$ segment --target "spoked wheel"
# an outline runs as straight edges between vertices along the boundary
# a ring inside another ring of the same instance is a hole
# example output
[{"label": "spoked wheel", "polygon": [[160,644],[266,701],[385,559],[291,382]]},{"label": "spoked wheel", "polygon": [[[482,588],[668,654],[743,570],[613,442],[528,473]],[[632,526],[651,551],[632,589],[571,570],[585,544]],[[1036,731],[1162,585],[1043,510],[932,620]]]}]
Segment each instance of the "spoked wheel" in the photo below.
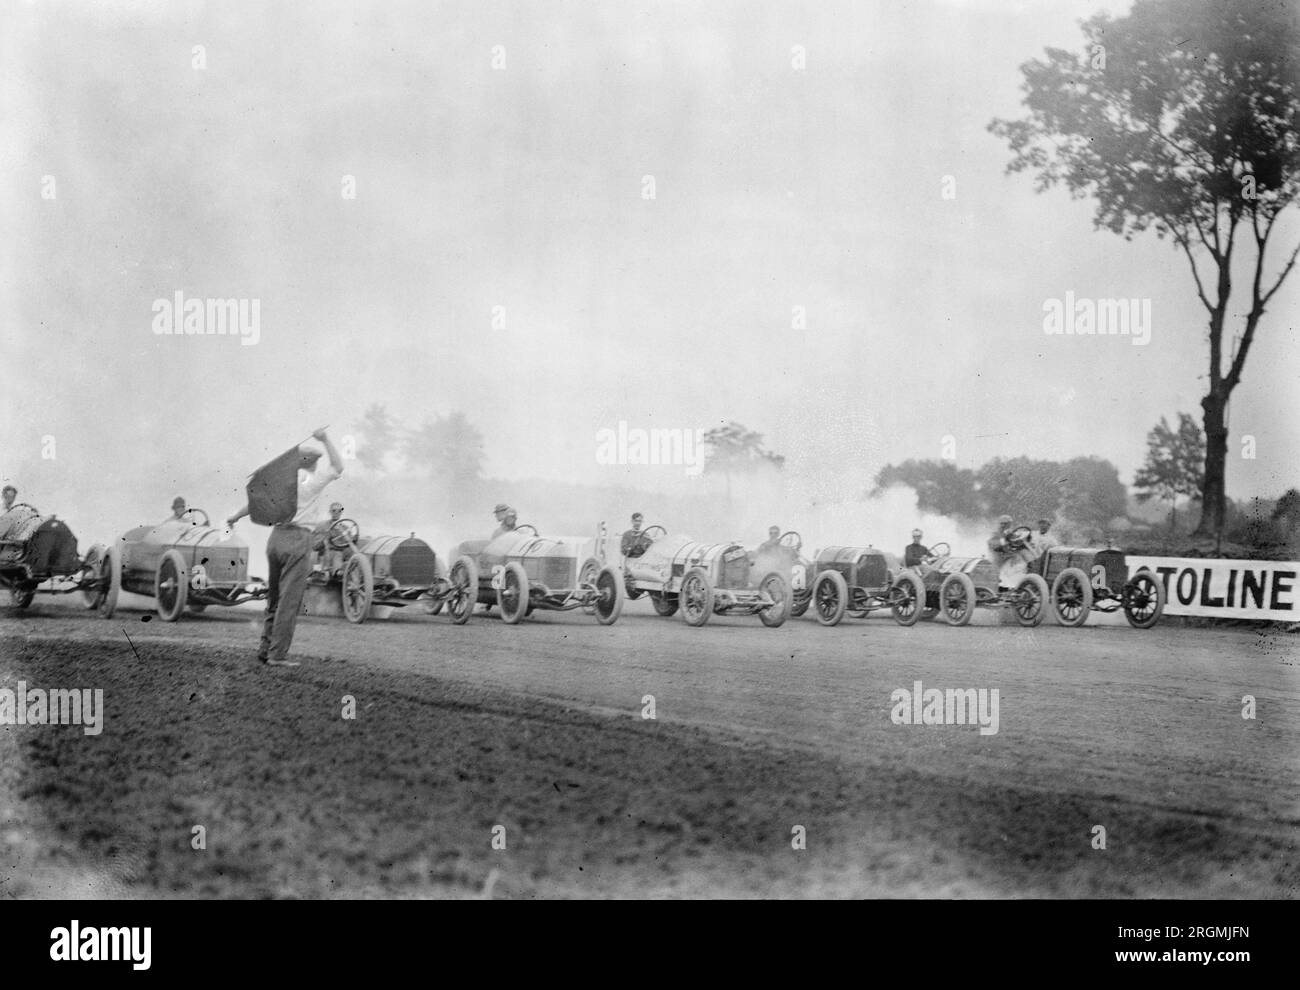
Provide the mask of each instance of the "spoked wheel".
[{"label": "spoked wheel", "polygon": [[1029,574],[1021,580],[1016,590],[1017,597],[1012,607],[1013,612],[1019,625],[1036,628],[1043,620],[1047,611],[1050,594],[1046,581],[1039,574]]},{"label": "spoked wheel", "polygon": [[505,624],[516,624],[525,616],[529,605],[529,582],[522,565],[516,561],[506,565],[501,573],[500,586],[497,591],[498,603]]},{"label": "spoked wheel", "polygon": [[973,582],[967,574],[953,573],[946,577],[940,587],[939,594],[941,611],[950,625],[963,626],[970,622],[976,603],[976,596]]},{"label": "spoked wheel", "polygon": [[1166,603],[1166,593],[1163,585],[1150,571],[1139,571],[1125,587],[1123,593],[1123,607],[1127,621],[1135,628],[1148,629],[1155,625],[1162,613]]},{"label": "spoked wheel", "polygon": [[107,549],[100,545],[95,545],[88,551],[83,561],[81,580],[82,584],[81,593],[88,609],[97,609],[103,596],[101,580],[101,570]]},{"label": "spoked wheel", "polygon": [[1051,590],[1051,598],[1058,622],[1063,626],[1072,627],[1082,626],[1089,616],[1093,602],[1093,596],[1088,577],[1080,568],[1066,568],[1056,577]]},{"label": "spoked wheel", "polygon": [[[589,586],[594,587],[602,566],[599,559],[593,557],[587,559],[580,568],[578,580],[580,586]],[[587,614],[594,614],[596,610],[594,604],[583,605],[583,611]]]},{"label": "spoked wheel", "polygon": [[601,625],[609,625],[615,622],[621,613],[625,596],[622,581],[613,568],[603,567],[596,576],[595,585],[598,595],[594,608],[596,619]]},{"label": "spoked wheel", "polygon": [[10,604],[19,609],[26,609],[34,599],[35,591],[33,589],[14,586],[9,589]]},{"label": "spoked wheel", "polygon": [[659,616],[670,617],[676,614],[679,608],[679,597],[671,596],[658,592],[649,592],[651,601],[655,611]]},{"label": "spoked wheel", "polygon": [[688,625],[696,627],[703,626],[712,614],[714,595],[706,572],[701,568],[696,567],[689,570],[683,577],[679,599],[684,620]]},{"label": "spoked wheel", "polygon": [[923,581],[912,573],[903,573],[898,577],[890,591],[891,613],[898,624],[904,626],[913,626],[921,617],[927,593]]},{"label": "spoked wheel", "polygon": [[764,577],[760,583],[759,590],[773,600],[775,604],[759,612],[760,621],[769,628],[775,628],[784,624],[789,614],[791,603],[791,592],[789,581],[781,574],[774,572]]},{"label": "spoked wheel", "polygon": [[348,621],[357,624],[363,623],[368,616],[373,597],[373,572],[368,558],[363,554],[357,553],[350,558],[344,567],[341,584],[341,600],[343,612]]},{"label": "spoked wheel", "polygon": [[839,572],[828,570],[819,575],[814,584],[812,598],[815,608],[815,614],[819,623],[825,626],[836,626],[844,617],[848,602],[848,593],[847,582]]},{"label": "spoked wheel", "polygon": [[453,563],[448,579],[455,590],[448,600],[448,610],[454,624],[465,624],[471,616],[478,594],[478,576],[477,567],[473,559],[467,556],[461,556]]}]

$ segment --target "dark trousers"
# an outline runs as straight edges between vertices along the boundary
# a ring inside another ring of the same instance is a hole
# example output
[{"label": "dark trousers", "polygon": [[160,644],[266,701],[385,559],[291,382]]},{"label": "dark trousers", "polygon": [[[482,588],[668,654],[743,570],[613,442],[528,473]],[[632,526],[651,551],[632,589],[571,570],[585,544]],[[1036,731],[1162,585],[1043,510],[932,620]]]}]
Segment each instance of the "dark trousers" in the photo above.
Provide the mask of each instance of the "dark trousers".
[{"label": "dark trousers", "polygon": [[263,659],[284,660],[289,650],[300,611],[309,573],[312,532],[298,527],[274,526],[266,547],[269,566],[269,589],[266,612],[258,656]]}]

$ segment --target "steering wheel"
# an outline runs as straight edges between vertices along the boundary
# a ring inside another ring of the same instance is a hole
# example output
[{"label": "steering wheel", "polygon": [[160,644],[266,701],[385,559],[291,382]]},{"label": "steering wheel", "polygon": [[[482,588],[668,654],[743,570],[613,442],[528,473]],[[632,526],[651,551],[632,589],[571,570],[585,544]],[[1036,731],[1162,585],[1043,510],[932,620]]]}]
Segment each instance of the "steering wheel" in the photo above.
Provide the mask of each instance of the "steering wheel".
[{"label": "steering wheel", "polygon": [[179,518],[183,519],[194,514],[198,514],[202,516],[202,522],[195,525],[210,526],[210,521],[207,512],[199,508],[188,508]]},{"label": "steering wheel", "polygon": [[1032,528],[1027,526],[1018,526],[1006,534],[1005,538],[1009,549],[1016,551],[1023,550],[1028,546],[1033,534]]},{"label": "steering wheel", "polygon": [[329,546],[336,550],[345,550],[354,545],[359,538],[359,526],[354,520],[347,518],[341,518],[330,525],[327,535]]},{"label": "steering wheel", "polygon": [[532,535],[537,536],[539,535],[535,527],[530,524],[518,524],[515,528],[514,532],[518,532],[525,529],[531,531]]},{"label": "steering wheel", "polygon": [[795,531],[788,531],[781,535],[778,541],[780,545],[787,547],[797,553],[801,549],[802,545],[801,535]]},{"label": "steering wheel", "polygon": [[925,559],[927,563],[931,563],[937,559],[943,557],[951,556],[951,546],[946,542],[941,541],[929,548],[929,553]]},{"label": "steering wheel", "polygon": [[41,515],[35,507],[28,503],[16,503],[6,511],[11,511],[22,508],[28,509],[33,515]]},{"label": "steering wheel", "polygon": [[663,527],[659,525],[652,525],[640,531],[640,536],[652,541],[657,537],[650,535],[652,530],[657,530],[659,536],[667,535],[667,530]]}]

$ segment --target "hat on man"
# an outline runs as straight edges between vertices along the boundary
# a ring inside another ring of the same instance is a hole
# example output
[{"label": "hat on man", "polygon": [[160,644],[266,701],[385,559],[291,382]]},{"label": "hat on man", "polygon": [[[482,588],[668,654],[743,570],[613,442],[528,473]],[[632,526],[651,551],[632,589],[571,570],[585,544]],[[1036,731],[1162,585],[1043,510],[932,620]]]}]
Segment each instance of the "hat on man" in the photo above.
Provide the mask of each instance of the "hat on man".
[{"label": "hat on man", "polygon": [[494,509],[494,513],[502,513],[510,511],[510,506],[504,503],[498,503]]},{"label": "hat on man", "polygon": [[998,520],[999,525],[1007,524],[1008,525],[1012,523],[1012,517],[1009,515],[1001,515]]},{"label": "hat on man", "polygon": [[913,530],[911,534],[913,538],[918,538],[923,536],[923,532],[919,528]]}]

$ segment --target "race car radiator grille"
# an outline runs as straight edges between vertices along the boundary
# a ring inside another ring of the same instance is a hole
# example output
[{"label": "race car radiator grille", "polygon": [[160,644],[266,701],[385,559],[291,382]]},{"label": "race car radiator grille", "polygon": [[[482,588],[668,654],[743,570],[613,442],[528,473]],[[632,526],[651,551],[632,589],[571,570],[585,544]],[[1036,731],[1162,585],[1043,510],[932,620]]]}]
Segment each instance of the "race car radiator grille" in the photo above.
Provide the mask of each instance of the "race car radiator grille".
[{"label": "race car radiator grille", "polygon": [[247,572],[246,552],[219,551],[203,557],[200,562],[210,582],[235,583],[245,580]]},{"label": "race car radiator grille", "polygon": [[749,586],[749,577],[750,565],[747,557],[741,556],[736,559],[723,563],[721,587],[731,589],[743,589]]},{"label": "race car radiator grille", "polygon": [[886,561],[882,556],[870,555],[862,558],[857,567],[857,578],[858,586],[866,588],[879,588],[885,586],[888,580],[888,566]]},{"label": "race car radiator grille", "polygon": [[408,541],[394,549],[390,559],[390,571],[393,578],[401,587],[424,587],[434,584],[436,580],[436,558],[432,549],[421,541]]},{"label": "race car radiator grille", "polygon": [[539,566],[536,580],[554,590],[571,588],[575,583],[574,575],[576,567],[576,562],[575,558],[555,557],[538,560]]}]

